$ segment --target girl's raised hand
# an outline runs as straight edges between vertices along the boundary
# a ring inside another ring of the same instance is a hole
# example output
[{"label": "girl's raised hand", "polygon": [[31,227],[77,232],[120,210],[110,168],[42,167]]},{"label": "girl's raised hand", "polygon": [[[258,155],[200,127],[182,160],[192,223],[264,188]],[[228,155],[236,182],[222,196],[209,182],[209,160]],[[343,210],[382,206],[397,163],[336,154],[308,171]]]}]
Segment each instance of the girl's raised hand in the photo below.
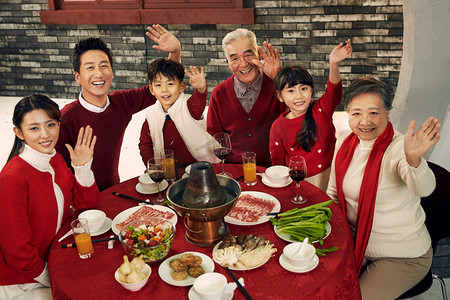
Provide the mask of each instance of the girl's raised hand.
[{"label": "girl's raised hand", "polygon": [[262,70],[269,78],[274,79],[278,73],[281,67],[281,61],[279,51],[265,41],[264,40],[263,46],[264,44],[265,50],[258,46],[258,51],[265,63],[263,63],[255,58],[252,62]]},{"label": "girl's raised hand", "polygon": [[330,64],[337,63],[341,62],[352,54],[352,48],[350,39],[349,39],[345,42],[346,44],[344,47],[344,43],[341,43],[335,47],[332,51],[330,55]]},{"label": "girl's raised hand", "polygon": [[190,72],[187,70],[185,70],[185,74],[189,77],[189,81],[190,85],[196,89],[201,93],[203,93],[206,91],[207,85],[206,86],[205,72],[203,67],[202,67],[200,72],[197,67],[193,66],[190,66]]},{"label": "girl's raised hand", "polygon": [[418,130],[414,134],[415,124],[416,126],[414,119],[410,123],[408,129],[404,137],[404,150],[407,162],[410,166],[414,167],[418,167],[420,163],[422,157],[432,146],[436,144],[440,137],[440,133],[438,132],[441,126],[437,118],[431,116],[426,120]]},{"label": "girl's raised hand", "polygon": [[94,147],[96,142],[97,137],[95,136],[92,137],[93,132],[92,128],[88,125],[86,129],[82,127],[79,132],[76,145],[74,150],[69,144],[65,144],[69,152],[72,163],[75,166],[81,166],[85,164],[91,160],[93,156],[94,151]]}]

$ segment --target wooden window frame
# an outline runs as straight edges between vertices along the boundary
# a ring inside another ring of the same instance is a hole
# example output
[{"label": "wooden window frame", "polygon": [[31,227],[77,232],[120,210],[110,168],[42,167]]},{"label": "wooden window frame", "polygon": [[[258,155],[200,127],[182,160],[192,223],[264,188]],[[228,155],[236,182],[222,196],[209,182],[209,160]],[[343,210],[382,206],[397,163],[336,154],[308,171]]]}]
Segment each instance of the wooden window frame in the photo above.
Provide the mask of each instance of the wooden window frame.
[{"label": "wooden window frame", "polygon": [[44,10],[40,11],[41,23],[45,25],[70,24],[254,24],[254,8],[243,8],[243,0],[218,0],[214,1],[202,0],[113,0],[92,0],[88,1],[66,0],[48,0],[49,10]]}]

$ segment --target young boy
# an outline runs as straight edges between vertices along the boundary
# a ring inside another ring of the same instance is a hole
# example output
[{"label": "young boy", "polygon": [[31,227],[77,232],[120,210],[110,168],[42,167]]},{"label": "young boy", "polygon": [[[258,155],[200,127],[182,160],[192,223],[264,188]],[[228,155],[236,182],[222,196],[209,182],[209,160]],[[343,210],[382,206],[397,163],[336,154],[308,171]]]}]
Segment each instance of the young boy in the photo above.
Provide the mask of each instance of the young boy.
[{"label": "young boy", "polygon": [[[166,59],[158,59],[151,63],[148,70],[148,77],[150,81],[150,92],[159,101],[148,108],[146,120],[142,126],[139,147],[144,165],[151,157],[158,156],[166,149],[173,149],[177,167],[184,167],[196,161],[208,161],[212,163],[220,162],[215,156],[213,150],[214,138],[206,132],[206,124],[202,115],[206,104],[207,90],[204,69],[201,67],[201,72],[195,67],[190,66],[190,72],[184,69],[182,64]],[[183,81],[185,72],[190,77],[189,83],[196,89],[192,96],[183,93],[187,84]]]},{"label": "young boy", "polygon": [[[56,150],[63,156],[70,168],[70,157],[65,145],[75,146],[80,128],[90,125],[99,141],[96,145],[92,164],[92,168],[98,188],[101,191],[119,182],[118,166],[121,147],[125,130],[133,114],[155,103],[156,99],[151,94],[147,85],[138,89],[115,92],[108,94],[114,76],[113,71],[112,59],[109,48],[100,38],[88,38],[78,42],[74,49],[73,60],[75,79],[81,86],[82,90],[77,100],[66,105],[62,110],[60,134]],[[178,61],[180,60],[181,46],[178,39],[160,25],[154,25],[152,29],[149,25],[147,35],[158,44],[155,49],[170,52],[169,58]]]}]

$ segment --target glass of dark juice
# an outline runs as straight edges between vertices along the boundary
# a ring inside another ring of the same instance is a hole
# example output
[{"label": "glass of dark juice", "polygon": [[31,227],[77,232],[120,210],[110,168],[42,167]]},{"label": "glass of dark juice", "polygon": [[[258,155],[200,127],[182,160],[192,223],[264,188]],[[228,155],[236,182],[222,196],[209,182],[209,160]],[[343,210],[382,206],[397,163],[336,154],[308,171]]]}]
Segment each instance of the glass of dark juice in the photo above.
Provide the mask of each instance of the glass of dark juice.
[{"label": "glass of dark juice", "polygon": [[229,134],[225,132],[221,132],[214,134],[214,137],[217,142],[214,146],[214,154],[221,160],[222,168],[222,172],[218,174],[226,176],[231,177],[233,176],[231,174],[226,172],[224,168],[224,163],[225,159],[231,152],[231,140]]},{"label": "glass of dark juice", "polygon": [[289,175],[291,178],[296,184],[297,191],[295,196],[291,198],[291,202],[295,203],[296,204],[304,204],[307,200],[307,199],[301,196],[299,191],[301,182],[302,181],[304,180],[307,174],[307,168],[306,163],[304,157],[300,156],[292,156],[289,162]]},{"label": "glass of dark juice", "polygon": [[163,195],[161,195],[160,187],[160,183],[164,180],[165,174],[165,167],[164,158],[152,158],[147,161],[147,171],[150,177],[153,181],[157,183],[158,191],[158,195],[156,201],[158,203],[162,203],[166,200],[165,199]]}]

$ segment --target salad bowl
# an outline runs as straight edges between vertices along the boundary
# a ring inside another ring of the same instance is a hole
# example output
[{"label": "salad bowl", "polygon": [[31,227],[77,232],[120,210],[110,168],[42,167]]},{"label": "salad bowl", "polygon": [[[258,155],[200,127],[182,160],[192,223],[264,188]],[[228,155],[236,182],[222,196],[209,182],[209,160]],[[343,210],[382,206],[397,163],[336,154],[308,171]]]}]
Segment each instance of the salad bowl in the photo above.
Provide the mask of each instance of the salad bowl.
[{"label": "salad bowl", "polygon": [[176,230],[175,226],[167,220],[155,217],[148,217],[135,220],[126,225],[119,233],[119,239],[125,252],[130,259],[141,256],[144,261],[148,263],[158,262],[162,260],[167,256],[171,249]]}]

